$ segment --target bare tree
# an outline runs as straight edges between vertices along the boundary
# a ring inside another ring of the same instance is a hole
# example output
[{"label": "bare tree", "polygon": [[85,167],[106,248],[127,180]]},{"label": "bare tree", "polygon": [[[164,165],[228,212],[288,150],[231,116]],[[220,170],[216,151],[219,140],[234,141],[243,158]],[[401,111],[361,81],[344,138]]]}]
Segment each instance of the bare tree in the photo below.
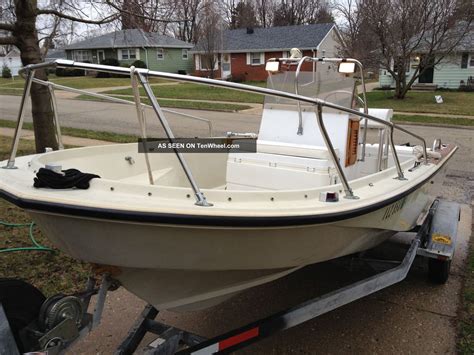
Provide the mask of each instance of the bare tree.
[{"label": "bare tree", "polygon": [[[8,23],[12,21],[13,20],[12,11],[13,6],[12,1],[13,0],[0,0],[0,23]],[[15,46],[11,44],[3,44],[5,45],[0,45],[0,55],[4,56],[4,55],[8,54],[13,48]],[[6,37],[9,33],[8,31],[4,30],[0,27],[0,38],[2,37]]]},{"label": "bare tree", "polygon": [[230,2],[230,20],[229,25],[230,29],[234,29],[248,27],[255,27],[257,24],[257,20],[255,14],[255,8],[250,0],[241,0],[237,2],[233,1]]},{"label": "bare tree", "polygon": [[310,24],[325,22],[333,22],[333,19],[327,4],[326,1],[318,0],[282,0],[274,9],[274,14],[273,25],[280,26]]},{"label": "bare tree", "polygon": [[[38,7],[37,0],[15,0],[11,1],[4,1],[3,4],[7,6],[11,16],[9,21],[4,22],[0,22],[0,29],[7,33],[0,37],[0,45],[13,45],[19,48],[21,60],[23,65],[36,64],[43,61],[42,51],[40,47],[37,26],[37,17],[44,15],[49,15],[74,21],[78,21],[98,24],[113,21],[117,18],[117,14],[112,14],[98,20],[89,19],[66,13],[66,11],[63,7],[65,2],[57,2],[50,7],[44,8]],[[51,147],[57,150],[58,144],[54,132],[53,116],[50,96],[48,88],[34,83],[31,89],[31,96],[33,120],[35,135],[36,151],[44,151],[45,147]],[[36,77],[43,80],[47,80],[47,74],[45,70],[37,70]],[[73,5],[69,4],[71,8],[75,8]]]},{"label": "bare tree", "polygon": [[198,29],[202,12],[206,6],[206,1],[202,0],[174,0],[176,5],[175,10],[176,16],[179,18],[184,19],[184,21],[177,23],[174,29],[174,33],[176,37],[184,41],[192,43],[197,43],[198,39]]},{"label": "bare tree", "polygon": [[[94,17],[87,16],[82,6],[86,3],[70,0],[52,1],[42,1],[40,7],[37,0],[0,0],[0,15],[0,45],[9,45],[16,46],[20,51],[20,55],[23,65],[36,64],[43,61],[43,55],[40,45],[39,28],[38,18],[48,17],[53,19],[53,22],[58,23],[65,21],[72,23],[78,22],[91,25],[102,25],[118,21],[123,14],[132,14],[131,9],[122,9],[123,1],[116,1],[106,0],[97,4],[90,2],[88,6],[92,6]],[[44,151],[45,147],[59,148],[54,132],[54,125],[50,94],[47,87],[33,83],[31,90],[32,111],[36,148],[38,152]],[[162,19],[154,17],[149,17],[145,14],[140,13],[135,15],[145,20],[167,23],[177,21],[173,19]],[[47,81],[47,74],[45,70],[36,70],[35,77]],[[48,38],[44,42],[48,46]]]},{"label": "bare tree", "polygon": [[144,16],[144,4],[139,1],[131,0],[124,0],[122,4],[122,10],[126,10],[122,12],[121,19],[122,29],[136,29],[136,28],[145,30],[147,33],[150,29],[150,22],[147,22]]},{"label": "bare tree", "polygon": [[115,9],[121,12],[121,19],[122,29],[141,29],[147,32],[159,32],[164,34],[168,32],[170,22],[158,21],[154,19],[173,18],[176,12],[177,4],[177,0],[162,1],[164,0],[122,0],[122,2],[113,2],[112,5],[115,5]]},{"label": "bare tree", "polygon": [[274,5],[274,0],[255,0],[255,5],[257,20],[259,25],[264,28],[273,26],[274,17],[273,19],[274,14],[275,4]]},{"label": "bare tree", "polygon": [[295,25],[334,22],[331,9],[327,0],[222,0],[223,7],[226,11],[225,18],[229,28],[236,28],[257,26],[265,28],[265,27]]},{"label": "bare tree", "polygon": [[201,65],[202,68],[206,68],[209,72],[211,78],[215,78],[215,72],[218,65],[219,52],[222,47],[223,26],[222,19],[223,17],[221,12],[222,8],[218,6],[217,2],[209,1],[204,8],[198,32],[200,40],[199,43],[199,49],[205,53],[200,55]]},{"label": "bare tree", "polygon": [[378,70],[379,63],[376,57],[374,57],[374,53],[378,47],[377,41],[369,25],[367,16],[362,12],[360,3],[364,0],[342,0],[334,3],[334,10],[342,20],[338,27],[342,36],[342,40],[339,44],[339,49],[342,56],[355,58],[361,61],[366,69]]},{"label": "bare tree", "polygon": [[[395,81],[395,97],[402,100],[413,83],[428,69],[433,68],[450,55],[463,40],[470,31],[472,31],[472,2],[453,0],[414,0],[410,1],[398,0],[361,0],[354,2],[357,7],[358,14],[363,14],[365,22],[370,30],[370,34],[376,41],[377,50],[372,52],[373,57],[377,59],[378,64],[389,72]],[[415,68],[408,78],[407,74],[410,64],[410,60],[416,57],[420,58]],[[466,12],[471,14],[470,16],[465,17]],[[463,14],[462,18],[458,14]]]}]

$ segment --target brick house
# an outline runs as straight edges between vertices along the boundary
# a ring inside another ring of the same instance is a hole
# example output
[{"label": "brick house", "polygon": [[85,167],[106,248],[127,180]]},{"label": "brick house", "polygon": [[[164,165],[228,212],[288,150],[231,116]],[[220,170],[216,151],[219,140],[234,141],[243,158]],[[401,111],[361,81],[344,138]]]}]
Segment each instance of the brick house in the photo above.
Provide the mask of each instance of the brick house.
[{"label": "brick house", "polygon": [[[191,52],[194,56],[195,76],[209,77],[213,71],[215,78],[229,79],[241,81],[257,81],[266,80],[267,76],[265,69],[265,64],[268,59],[278,57],[287,57],[291,48],[298,48],[303,51],[303,55],[332,57],[337,54],[339,31],[334,23],[326,23],[322,24],[274,27],[268,28],[247,28],[223,31],[217,52],[206,50],[206,41],[198,42]],[[209,69],[214,63],[214,70]]]}]

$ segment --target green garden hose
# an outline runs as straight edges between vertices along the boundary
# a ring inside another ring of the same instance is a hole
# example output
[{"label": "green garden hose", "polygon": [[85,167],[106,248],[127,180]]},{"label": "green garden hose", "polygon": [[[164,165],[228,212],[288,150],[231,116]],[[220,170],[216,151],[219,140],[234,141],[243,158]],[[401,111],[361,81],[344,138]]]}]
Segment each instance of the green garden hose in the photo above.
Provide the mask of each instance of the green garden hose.
[{"label": "green garden hose", "polygon": [[0,249],[0,253],[8,252],[23,251],[43,251],[54,252],[54,250],[50,248],[40,245],[35,239],[33,233],[33,229],[35,225],[35,222],[21,224],[4,222],[5,221],[0,221],[0,225],[2,225],[8,227],[16,228],[29,227],[29,237],[34,246],[30,247],[24,247],[8,248]]}]

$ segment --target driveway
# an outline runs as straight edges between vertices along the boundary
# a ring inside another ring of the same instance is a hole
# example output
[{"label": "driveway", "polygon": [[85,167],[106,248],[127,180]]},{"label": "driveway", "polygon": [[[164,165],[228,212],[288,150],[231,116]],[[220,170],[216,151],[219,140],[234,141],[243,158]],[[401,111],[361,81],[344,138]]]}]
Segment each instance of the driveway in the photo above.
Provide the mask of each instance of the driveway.
[{"label": "driveway", "polygon": [[[421,354],[454,354],[456,350],[456,317],[461,295],[467,246],[472,227],[472,207],[474,191],[474,130],[413,126],[406,127],[414,132],[425,137],[430,146],[434,138],[442,136],[444,141],[457,143],[461,147],[451,161],[441,190],[433,191],[435,195],[462,203],[462,218],[451,276],[446,285],[438,286],[428,283],[426,275],[426,263],[421,259],[416,261],[405,281],[382,291],[264,340],[242,351],[251,354],[285,354],[290,353],[313,354],[371,354],[375,353],[394,354],[406,353]],[[161,312],[157,318],[164,322],[207,337],[213,336],[289,307],[365,276],[365,271],[356,269],[351,272],[334,261],[310,266],[281,279],[246,291],[217,306],[204,311],[188,313]],[[143,302],[122,288],[109,294],[102,325],[91,334],[76,344],[71,350],[71,354],[111,353],[125,335],[143,306]],[[81,128],[108,130],[120,133],[134,133],[135,119],[133,107],[75,100],[60,100],[61,119],[65,125]],[[229,120],[232,130],[243,132],[255,130],[260,119],[257,115],[208,112],[199,111],[199,115],[208,115],[219,133],[227,131],[224,121]],[[406,235],[400,234],[378,248],[377,253],[387,253],[391,257],[399,259],[408,242]],[[0,118],[14,119],[19,98],[0,96]],[[198,125],[182,119],[172,118],[176,131],[183,135],[198,134]],[[411,138],[399,135],[395,138],[399,141],[415,143]]]}]

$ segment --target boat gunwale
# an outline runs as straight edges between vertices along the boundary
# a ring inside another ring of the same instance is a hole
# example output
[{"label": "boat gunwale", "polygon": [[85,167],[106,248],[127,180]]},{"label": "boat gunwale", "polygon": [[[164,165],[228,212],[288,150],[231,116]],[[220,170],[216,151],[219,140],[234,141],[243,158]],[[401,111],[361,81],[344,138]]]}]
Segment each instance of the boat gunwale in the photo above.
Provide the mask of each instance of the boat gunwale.
[{"label": "boat gunwale", "polygon": [[438,164],[432,173],[420,182],[396,195],[373,204],[353,209],[349,211],[325,213],[291,216],[231,216],[192,214],[185,214],[120,210],[108,208],[90,207],[81,206],[22,198],[0,188],[0,197],[12,203],[21,208],[28,210],[46,212],[54,214],[66,215],[106,220],[117,220],[131,222],[195,226],[236,227],[278,227],[322,224],[351,219],[377,210],[392,204],[409,195],[424,185],[440,171],[457,151],[458,147],[454,146],[450,153]]}]

